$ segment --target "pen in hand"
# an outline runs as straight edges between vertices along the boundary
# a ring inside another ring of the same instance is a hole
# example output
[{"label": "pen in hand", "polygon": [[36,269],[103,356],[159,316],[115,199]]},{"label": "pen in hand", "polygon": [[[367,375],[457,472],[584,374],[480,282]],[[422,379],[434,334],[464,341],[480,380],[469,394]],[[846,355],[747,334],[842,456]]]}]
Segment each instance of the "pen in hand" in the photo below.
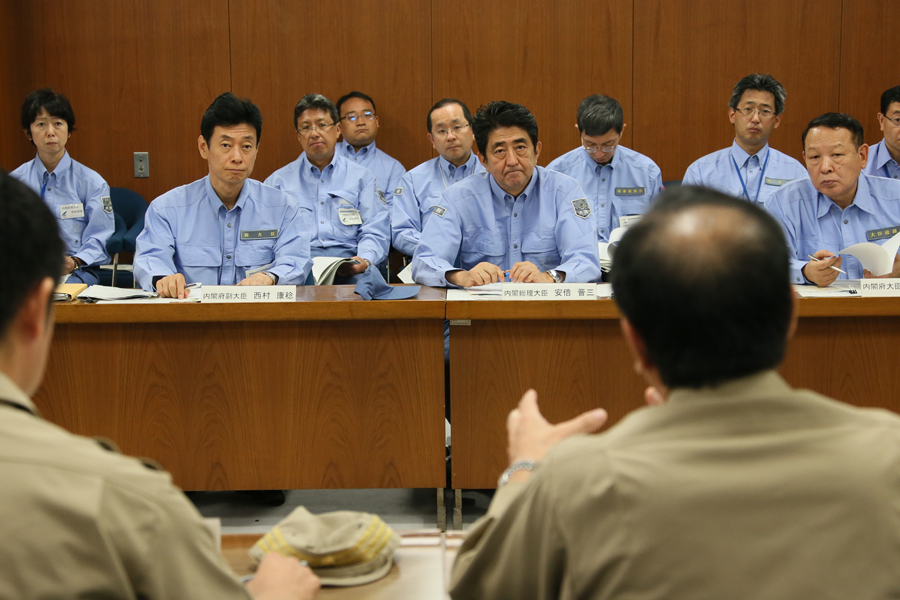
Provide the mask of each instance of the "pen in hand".
[{"label": "pen in hand", "polygon": [[[847,275],[847,272],[839,268],[834,266],[830,266],[829,268],[839,272],[843,274]],[[807,255],[809,256],[807,257],[816,262],[821,262],[821,260],[811,255]]]}]

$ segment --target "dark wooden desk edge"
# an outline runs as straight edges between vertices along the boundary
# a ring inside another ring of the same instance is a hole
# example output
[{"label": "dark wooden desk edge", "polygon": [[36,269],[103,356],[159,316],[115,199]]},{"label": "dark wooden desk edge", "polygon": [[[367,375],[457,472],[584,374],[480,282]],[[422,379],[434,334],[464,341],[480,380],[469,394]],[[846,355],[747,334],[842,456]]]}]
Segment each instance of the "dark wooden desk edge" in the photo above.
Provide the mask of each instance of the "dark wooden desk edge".
[{"label": "dark wooden desk edge", "polygon": [[298,286],[297,302],[265,303],[225,303],[107,304],[83,304],[79,302],[56,304],[56,323],[156,323],[191,322],[264,322],[289,321],[366,320],[387,320],[444,319],[446,290],[424,286],[413,299],[365,301],[355,295],[353,286],[326,286],[314,287]]},{"label": "dark wooden desk edge", "polygon": [[[486,300],[462,301],[446,301],[446,318],[453,320],[477,319],[494,320],[546,320],[619,319],[620,313],[614,301],[609,299],[594,300],[544,301]],[[867,317],[900,316],[900,298],[800,298],[798,304],[800,317]]]}]

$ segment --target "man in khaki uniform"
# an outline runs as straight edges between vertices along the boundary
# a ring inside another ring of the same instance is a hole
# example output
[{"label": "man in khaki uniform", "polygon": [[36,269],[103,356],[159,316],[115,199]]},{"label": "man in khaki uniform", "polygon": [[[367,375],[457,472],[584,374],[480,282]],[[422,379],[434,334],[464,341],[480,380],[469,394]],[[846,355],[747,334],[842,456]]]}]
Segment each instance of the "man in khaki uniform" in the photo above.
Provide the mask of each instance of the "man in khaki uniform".
[{"label": "man in khaki uniform", "polygon": [[646,394],[649,406],[635,411],[606,433],[597,436],[571,435],[597,430],[606,418],[600,410],[553,427],[540,415],[534,390],[528,391],[508,419],[510,462],[487,516],[472,527],[453,568],[453,598],[705,599],[900,598],[900,417],[886,411],[851,407],[809,391],[793,390],[776,372],[796,322],[789,279],[789,257],[779,225],[759,207],[703,188],[680,187],[664,193],[656,207],[626,234],[616,252],[612,281],[625,339],[635,359],[635,369],[650,385]]},{"label": "man in khaki uniform", "polygon": [[318,579],[296,560],[272,555],[261,564],[256,577],[245,589],[229,572],[200,516],[166,474],[107,450],[92,440],[74,435],[41,419],[29,397],[40,386],[53,332],[52,306],[49,301],[62,266],[63,248],[54,216],[40,198],[23,184],[0,172],[0,252],[7,266],[0,291],[0,598],[218,598],[313,598],[318,587]]}]

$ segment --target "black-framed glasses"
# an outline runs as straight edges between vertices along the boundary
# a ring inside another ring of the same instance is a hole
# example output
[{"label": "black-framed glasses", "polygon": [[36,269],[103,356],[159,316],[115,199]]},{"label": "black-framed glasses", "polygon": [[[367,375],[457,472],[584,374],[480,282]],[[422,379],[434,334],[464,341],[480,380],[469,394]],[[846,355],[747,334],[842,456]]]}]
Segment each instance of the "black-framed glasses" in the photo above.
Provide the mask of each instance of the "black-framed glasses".
[{"label": "black-framed glasses", "polygon": [[368,111],[368,110],[361,113],[351,112],[342,117],[341,116],[341,120],[346,120],[352,123],[358,120],[364,120],[371,121],[376,117],[374,111]]},{"label": "black-framed glasses", "polygon": [[886,115],[883,115],[884,119],[890,122],[896,127],[900,127],[900,116],[896,117],[890,117]]},{"label": "black-framed glasses", "polygon": [[299,128],[298,131],[301,135],[307,136],[316,131],[325,131],[335,125],[335,123],[321,123],[314,125],[307,125]]}]

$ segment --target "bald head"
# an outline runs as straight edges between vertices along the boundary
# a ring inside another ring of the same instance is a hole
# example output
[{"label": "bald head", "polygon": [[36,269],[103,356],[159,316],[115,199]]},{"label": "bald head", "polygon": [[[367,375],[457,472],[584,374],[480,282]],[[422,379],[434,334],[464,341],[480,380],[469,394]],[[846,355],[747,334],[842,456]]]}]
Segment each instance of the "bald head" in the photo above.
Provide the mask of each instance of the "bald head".
[{"label": "bald head", "polygon": [[773,219],[758,206],[705,188],[685,186],[666,191],[652,210],[626,234],[616,252],[612,275],[615,297],[621,311],[641,337],[664,383],[671,387],[702,387],[778,366],[783,356],[792,310],[788,253],[781,229]]}]

